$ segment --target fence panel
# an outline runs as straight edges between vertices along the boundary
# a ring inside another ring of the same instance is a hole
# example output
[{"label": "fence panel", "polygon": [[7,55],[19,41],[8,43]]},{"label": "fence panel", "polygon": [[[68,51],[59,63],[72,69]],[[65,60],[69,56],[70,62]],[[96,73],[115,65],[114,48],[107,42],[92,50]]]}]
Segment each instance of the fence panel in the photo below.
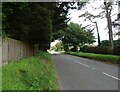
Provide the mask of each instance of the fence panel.
[{"label": "fence panel", "polygon": [[38,49],[36,46],[29,44],[16,40],[9,38],[5,38],[4,40],[3,38],[2,47],[2,52],[3,56],[2,54],[3,58],[2,56],[3,60],[2,59],[3,63],[7,63],[13,61],[19,60],[23,58],[29,57],[35,55],[37,53]]},{"label": "fence panel", "polygon": [[2,60],[3,58],[2,62],[4,63],[8,63],[5,61],[8,61],[8,43],[7,39],[3,39],[2,46]]}]

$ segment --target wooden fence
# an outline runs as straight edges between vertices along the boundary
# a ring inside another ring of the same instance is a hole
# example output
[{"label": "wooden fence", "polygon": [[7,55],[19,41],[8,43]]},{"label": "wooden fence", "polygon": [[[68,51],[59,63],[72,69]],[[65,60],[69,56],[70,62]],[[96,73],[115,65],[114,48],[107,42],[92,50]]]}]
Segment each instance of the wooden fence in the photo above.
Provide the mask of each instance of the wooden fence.
[{"label": "wooden fence", "polygon": [[2,37],[0,35],[0,68],[2,64]]},{"label": "wooden fence", "polygon": [[18,60],[28,57],[35,55],[38,51],[38,47],[33,45],[28,44],[14,39],[8,38],[6,38],[2,40],[2,62],[5,63],[9,63],[9,62]]}]

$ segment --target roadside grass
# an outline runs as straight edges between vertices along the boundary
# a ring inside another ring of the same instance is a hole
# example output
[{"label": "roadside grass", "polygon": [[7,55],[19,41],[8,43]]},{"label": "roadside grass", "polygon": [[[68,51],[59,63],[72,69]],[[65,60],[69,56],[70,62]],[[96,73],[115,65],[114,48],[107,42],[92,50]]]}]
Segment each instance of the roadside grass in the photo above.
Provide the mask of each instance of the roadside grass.
[{"label": "roadside grass", "polygon": [[115,63],[119,64],[120,62],[120,56],[115,55],[111,55],[99,54],[89,53],[75,52],[66,52],[64,53],[69,54],[82,57],[93,59],[98,60],[109,62]]},{"label": "roadside grass", "polygon": [[51,55],[49,53],[45,52],[39,52],[39,54],[35,56],[28,58],[23,59],[6,65],[3,65],[2,70],[2,90],[59,90],[59,87],[55,73],[55,70],[54,65],[52,61]]}]

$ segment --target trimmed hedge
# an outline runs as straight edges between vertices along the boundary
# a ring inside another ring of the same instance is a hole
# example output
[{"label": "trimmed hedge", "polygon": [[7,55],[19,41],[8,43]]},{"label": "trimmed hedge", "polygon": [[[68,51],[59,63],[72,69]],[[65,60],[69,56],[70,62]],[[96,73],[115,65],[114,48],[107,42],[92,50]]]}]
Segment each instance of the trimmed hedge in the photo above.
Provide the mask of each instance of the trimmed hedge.
[{"label": "trimmed hedge", "polygon": [[109,53],[108,48],[107,46],[102,47],[104,46],[99,46],[97,47],[89,47],[85,50],[89,53],[93,53],[100,54],[108,54]]},{"label": "trimmed hedge", "polygon": [[108,49],[111,47],[107,46],[103,46],[91,47],[85,46],[81,48],[80,51],[90,53],[103,54],[107,54],[120,55],[120,46],[115,46],[113,50]]},{"label": "trimmed hedge", "polygon": [[116,55],[120,55],[120,44],[119,46],[115,46],[113,50],[113,54]]},{"label": "trimmed hedge", "polygon": [[80,46],[80,51],[84,52],[88,52],[87,51],[88,46],[86,45],[81,47]]}]

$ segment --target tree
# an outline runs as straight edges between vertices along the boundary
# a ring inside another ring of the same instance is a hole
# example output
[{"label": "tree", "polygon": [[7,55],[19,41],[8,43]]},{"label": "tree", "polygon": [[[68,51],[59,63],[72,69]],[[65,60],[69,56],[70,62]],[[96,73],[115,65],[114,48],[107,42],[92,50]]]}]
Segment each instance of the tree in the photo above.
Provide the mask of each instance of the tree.
[{"label": "tree", "polygon": [[[79,10],[83,9],[81,8],[85,6],[87,2],[82,2],[82,0],[79,1],[81,2],[64,2],[60,3],[60,2],[56,4],[54,4],[56,8],[57,5],[57,8],[55,9],[56,11],[53,16],[53,23],[52,24],[54,25],[53,30],[53,36],[52,41],[59,39],[62,39],[63,35],[62,35],[65,30],[67,26],[67,24],[70,19],[71,18],[68,18],[67,14],[68,16],[68,11],[71,9],[75,9]],[[59,15],[61,17],[57,18],[59,17],[55,15]],[[76,4],[78,5],[75,5]],[[65,22],[62,22],[63,21]]]},{"label": "tree", "polygon": [[117,32],[116,35],[120,36],[120,32]]},{"label": "tree", "polygon": [[86,18],[85,21],[88,19],[90,22],[94,23],[97,31],[98,44],[98,46],[101,46],[100,42],[100,38],[98,26],[97,21],[93,21],[93,19],[98,18],[101,16],[99,15],[94,15],[88,12],[88,11],[83,14],[78,17],[85,17]]},{"label": "tree", "polygon": [[102,40],[101,42],[101,46],[109,46],[110,45],[110,41],[108,40]]},{"label": "tree", "polygon": [[9,37],[26,42],[32,44],[38,44],[40,50],[46,50],[50,47],[50,43],[52,38],[52,34],[57,31],[66,27],[66,24],[68,20],[67,15],[69,7],[69,3],[61,2],[62,3],[56,2],[57,3],[52,2],[48,3],[42,2],[44,3],[33,2],[35,3],[27,2],[20,3],[14,2],[7,2],[3,3],[3,29],[5,32],[5,33],[9,35]]},{"label": "tree", "polygon": [[56,49],[54,50],[59,51],[63,51],[64,50],[63,45],[63,43],[61,41],[59,42],[55,45]]},{"label": "tree", "polygon": [[[102,40],[101,42],[101,46],[109,46],[110,45],[110,41],[108,40]],[[114,46],[120,46],[120,39],[116,40],[113,41]]]},{"label": "tree", "polygon": [[[118,27],[120,30],[120,22],[119,24],[120,16],[120,11],[118,11],[117,17],[112,23],[113,27]],[[120,7],[120,1],[118,1],[117,5],[118,3],[118,10]]]},{"label": "tree", "polygon": [[[119,30],[120,29],[120,21],[119,23],[120,19],[120,11],[119,9],[117,16],[117,17],[112,23],[112,25],[114,28]],[[119,31],[115,34],[119,37],[120,35],[120,31]],[[120,1],[118,1],[117,5],[118,3],[118,10],[120,7]],[[120,38],[118,38],[118,39],[119,39]]]},{"label": "tree", "polygon": [[83,25],[79,25],[75,23],[73,23],[71,22],[68,26],[66,30],[63,35],[62,41],[65,47],[65,51],[67,48],[67,51],[69,46],[73,46],[76,51],[78,47],[79,46],[86,44],[90,44],[94,42],[94,37],[92,31],[84,29],[86,28],[81,26]]},{"label": "tree", "polygon": [[[105,0],[103,1],[103,5],[102,5],[98,8],[94,7],[96,8],[92,7],[95,9],[100,9],[101,7],[102,10],[99,14],[98,18],[99,17],[102,19],[106,17],[107,21],[107,25],[109,33],[109,38],[111,45],[110,43],[110,48],[112,51],[113,47],[113,34],[112,27],[111,16],[113,16],[111,13],[111,12],[113,8],[113,4],[114,6],[117,0],[115,0],[115,3],[110,0]],[[100,41],[98,41],[99,43],[100,45]],[[96,0],[93,1],[95,2]],[[97,16],[92,16],[95,17]],[[91,14],[90,13],[90,15],[91,15]],[[115,15],[115,14],[114,13],[114,15]],[[97,28],[97,27],[96,26],[96,28]]]},{"label": "tree", "polygon": [[106,13],[107,22],[109,33],[109,38],[111,50],[113,50],[113,36],[112,27],[111,16],[112,6],[112,2],[109,1],[111,0],[105,1],[107,0],[104,0],[104,4]]},{"label": "tree", "polygon": [[[6,5],[5,6],[9,6],[11,8],[4,9],[9,10],[9,9],[11,10],[11,14],[8,16],[7,21],[9,25],[8,30],[6,30],[6,34],[7,32],[10,36],[9,37],[26,42],[32,44],[38,44],[40,48],[40,50],[45,50],[50,47],[49,46],[51,39],[51,34],[52,30],[51,21],[50,11],[45,7],[43,7],[41,3],[19,3],[21,4],[17,3],[6,3],[3,4],[4,7],[4,4]],[[5,11],[3,9],[3,13],[5,13],[7,15]],[[15,4],[16,6],[16,7],[14,7]],[[18,7],[18,9],[15,8],[17,7]],[[23,6],[24,4],[24,8]],[[22,6],[22,10],[21,8]],[[13,5],[13,8],[12,6]]]}]

